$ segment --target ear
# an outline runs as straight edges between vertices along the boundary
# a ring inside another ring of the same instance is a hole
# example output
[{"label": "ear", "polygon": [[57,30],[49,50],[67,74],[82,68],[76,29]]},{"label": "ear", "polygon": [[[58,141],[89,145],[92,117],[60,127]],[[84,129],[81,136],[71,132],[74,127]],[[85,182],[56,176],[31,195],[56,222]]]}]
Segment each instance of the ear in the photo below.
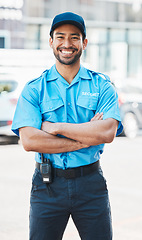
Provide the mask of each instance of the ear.
[{"label": "ear", "polygon": [[52,49],[53,41],[53,40],[50,36],[49,41],[49,45]]},{"label": "ear", "polygon": [[87,46],[88,40],[86,39],[84,39],[83,44],[83,50],[85,50]]}]

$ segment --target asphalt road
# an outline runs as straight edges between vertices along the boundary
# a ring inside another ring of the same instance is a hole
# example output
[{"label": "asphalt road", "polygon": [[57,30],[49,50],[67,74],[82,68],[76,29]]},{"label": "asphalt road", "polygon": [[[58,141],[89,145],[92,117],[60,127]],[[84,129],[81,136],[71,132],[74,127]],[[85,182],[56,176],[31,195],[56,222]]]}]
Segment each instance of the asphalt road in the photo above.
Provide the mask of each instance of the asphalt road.
[{"label": "asphalt road", "polygon": [[[104,153],[101,160],[101,164],[106,178],[109,190],[112,213],[114,236],[113,240],[142,240],[142,136],[140,136],[133,140],[122,137],[116,138],[113,143],[106,145]],[[21,145],[0,145],[0,220],[0,240],[28,240],[28,229],[29,201],[31,180],[34,169],[34,154],[25,152]],[[64,240],[80,240],[79,236],[73,224],[71,218],[64,234]]]}]

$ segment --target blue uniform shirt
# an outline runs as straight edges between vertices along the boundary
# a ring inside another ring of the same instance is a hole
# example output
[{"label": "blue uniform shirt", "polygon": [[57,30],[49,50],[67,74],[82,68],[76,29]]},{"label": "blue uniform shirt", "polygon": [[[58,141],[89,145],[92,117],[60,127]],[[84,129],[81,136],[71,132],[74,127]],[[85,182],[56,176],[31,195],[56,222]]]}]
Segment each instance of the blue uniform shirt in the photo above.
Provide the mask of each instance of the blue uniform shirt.
[{"label": "blue uniform shirt", "polygon": [[[82,123],[90,121],[93,116],[98,112],[103,112],[103,119],[112,118],[118,120],[119,124],[117,132],[117,135],[121,133],[123,126],[122,128],[118,104],[118,97],[116,91],[107,77],[89,70],[81,66],[79,71],[73,80],[70,85],[57,71],[55,64],[50,70],[46,70],[40,77],[27,83],[24,88],[18,101],[12,127],[13,132],[19,135],[19,128],[29,126],[41,129],[42,121],[75,123]],[[54,167],[66,169],[90,164],[100,159],[100,155],[103,151],[104,143],[96,146],[92,146],[72,152],[68,152],[53,154],[44,154],[45,157],[50,159]],[[36,152],[35,156],[36,162],[41,162],[41,154]]]}]

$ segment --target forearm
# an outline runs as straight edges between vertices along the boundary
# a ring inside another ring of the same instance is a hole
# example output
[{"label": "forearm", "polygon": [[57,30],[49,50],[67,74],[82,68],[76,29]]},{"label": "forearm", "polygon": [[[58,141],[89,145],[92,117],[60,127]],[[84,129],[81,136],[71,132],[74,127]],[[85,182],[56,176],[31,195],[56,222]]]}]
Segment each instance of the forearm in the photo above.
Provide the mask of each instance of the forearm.
[{"label": "forearm", "polygon": [[65,138],[61,138],[44,132],[35,128],[29,127],[25,127],[20,129],[20,136],[22,143],[23,146],[26,151],[31,151],[43,153],[47,153],[51,154],[52,153],[56,153],[69,152],[78,150],[82,148],[88,147],[89,146],[80,143],[80,142],[73,140]]},{"label": "forearm", "polygon": [[110,120],[105,120],[95,121],[79,124],[69,124],[67,123],[63,124],[59,124],[58,129],[58,133],[63,135],[74,140],[79,141],[85,144],[94,145],[96,145],[104,143],[108,143],[112,142],[116,134],[118,124],[116,120],[112,119],[112,121]]},{"label": "forearm", "polygon": [[86,142],[92,145],[95,145],[100,144],[106,140],[103,140],[100,131],[98,135],[98,132],[100,130],[96,127],[99,127],[99,124],[97,123],[94,124],[94,122],[88,122],[90,123],[74,124],[60,124],[59,127],[58,133],[63,135],[65,136],[81,142],[83,143],[87,143]]},{"label": "forearm", "polygon": [[99,144],[112,142],[116,134],[118,123],[116,120],[112,119],[106,119],[108,120],[104,120],[92,121],[80,124],[60,123],[48,123],[44,125],[43,127],[45,131],[49,131],[54,134],[59,134],[63,135],[67,137],[83,143],[84,144],[93,145],[97,145]]}]

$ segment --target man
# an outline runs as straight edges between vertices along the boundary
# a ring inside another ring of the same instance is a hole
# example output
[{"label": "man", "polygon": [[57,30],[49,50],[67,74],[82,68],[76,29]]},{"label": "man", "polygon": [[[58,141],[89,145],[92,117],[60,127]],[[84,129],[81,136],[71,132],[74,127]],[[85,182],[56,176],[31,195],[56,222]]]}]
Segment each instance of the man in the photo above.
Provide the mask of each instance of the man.
[{"label": "man", "polygon": [[[84,21],[82,17],[70,12],[57,15],[54,19],[51,27],[49,44],[52,49],[56,59],[56,64],[50,69],[46,71],[38,78],[26,84],[19,99],[13,122],[12,129],[16,134],[20,135],[24,149],[27,151],[32,151],[36,152],[36,167],[32,182],[30,216],[30,240],[61,240],[70,215],[71,216],[78,230],[80,236],[82,240],[112,240],[112,233],[110,207],[106,182],[103,176],[101,168],[99,164],[100,155],[103,152],[104,144],[112,142],[116,134],[118,134],[122,131],[122,127],[119,112],[117,95],[108,78],[87,69],[80,65],[80,56],[87,46],[86,31]],[[43,180],[50,178],[50,176],[44,176],[42,167],[48,158],[52,165],[52,182],[46,184]]]}]

